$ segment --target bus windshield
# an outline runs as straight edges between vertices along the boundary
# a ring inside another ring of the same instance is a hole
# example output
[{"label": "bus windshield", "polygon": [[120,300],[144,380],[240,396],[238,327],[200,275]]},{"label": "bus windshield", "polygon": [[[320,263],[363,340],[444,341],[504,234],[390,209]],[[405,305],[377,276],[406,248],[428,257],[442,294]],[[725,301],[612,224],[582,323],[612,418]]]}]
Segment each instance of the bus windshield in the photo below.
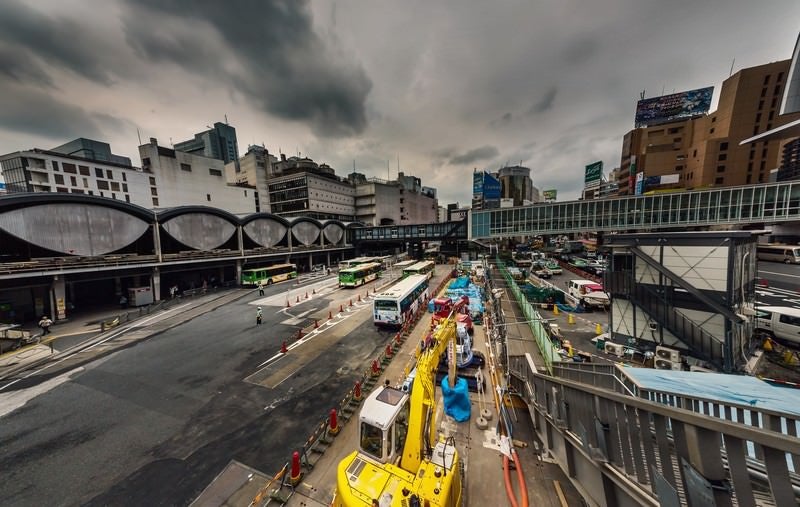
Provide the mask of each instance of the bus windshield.
[{"label": "bus windshield", "polygon": [[392,310],[397,311],[397,301],[391,300],[374,300],[374,308],[378,310]]}]

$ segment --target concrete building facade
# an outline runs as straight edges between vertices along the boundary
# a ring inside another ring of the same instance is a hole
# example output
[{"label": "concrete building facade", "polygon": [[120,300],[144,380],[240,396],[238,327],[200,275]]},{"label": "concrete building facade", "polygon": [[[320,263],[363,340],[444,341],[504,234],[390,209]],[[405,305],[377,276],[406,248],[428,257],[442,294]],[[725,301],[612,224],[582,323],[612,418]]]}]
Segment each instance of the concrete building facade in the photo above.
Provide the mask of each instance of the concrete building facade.
[{"label": "concrete building facade", "polygon": [[232,162],[225,164],[225,177],[227,182],[235,185],[253,187],[255,194],[256,212],[269,210],[269,194],[267,190],[268,180],[274,177],[273,165],[277,162],[277,158],[273,155],[263,146],[249,146],[246,154],[239,159],[238,163]]},{"label": "concrete building facade", "polygon": [[224,162],[222,160],[178,151],[159,146],[156,138],[151,138],[149,143],[138,147],[142,163],[142,168],[148,175],[148,180],[144,188],[150,194],[150,203],[145,207],[152,208],[163,208],[190,205],[212,206],[235,214],[252,213],[256,211],[257,195],[253,187],[231,185],[226,182]]},{"label": "concrete building facade", "polygon": [[724,81],[720,92],[717,110],[701,117],[630,130],[623,139],[620,169],[617,180],[620,195],[630,195],[634,193],[631,176],[643,171],[645,177],[678,174],[679,181],[676,187],[691,189],[708,187],[731,186],[767,182],[771,171],[779,167],[782,155],[782,144],[780,140],[765,140],[740,146],[741,141],[800,118],[798,114],[779,115],[778,112],[789,73],[790,59],[740,70]]},{"label": "concrete building facade", "polygon": [[226,163],[237,161],[239,157],[238,144],[235,128],[226,123],[216,122],[213,127],[206,131],[195,134],[194,138],[190,140],[179,142],[174,144],[174,149],[178,151],[222,160]]},{"label": "concrete building facade", "polygon": [[11,153],[0,157],[0,169],[6,184],[6,190],[9,194],[21,192],[52,192],[91,195],[110,198],[149,208],[152,204],[148,190],[148,175],[142,169],[130,165],[81,157],[76,155],[69,155],[48,150],[33,149]]},{"label": "concrete building facade", "polygon": [[501,184],[501,198],[512,198],[515,206],[522,206],[526,200],[532,203],[539,201],[534,201],[533,187],[529,168],[520,166],[508,166],[500,169],[497,174]]}]

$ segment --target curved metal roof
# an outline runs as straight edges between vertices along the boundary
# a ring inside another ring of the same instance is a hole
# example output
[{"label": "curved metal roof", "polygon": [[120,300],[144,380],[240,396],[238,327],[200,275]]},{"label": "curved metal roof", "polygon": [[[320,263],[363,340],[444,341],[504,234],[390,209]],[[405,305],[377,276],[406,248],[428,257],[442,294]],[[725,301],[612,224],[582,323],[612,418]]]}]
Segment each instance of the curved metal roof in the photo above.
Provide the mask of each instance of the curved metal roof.
[{"label": "curved metal roof", "polygon": [[0,212],[29,207],[54,203],[87,204],[112,208],[132,215],[143,220],[150,221],[154,218],[154,212],[140,206],[111,198],[89,195],[47,192],[35,192],[33,193],[12,193],[0,197]]}]

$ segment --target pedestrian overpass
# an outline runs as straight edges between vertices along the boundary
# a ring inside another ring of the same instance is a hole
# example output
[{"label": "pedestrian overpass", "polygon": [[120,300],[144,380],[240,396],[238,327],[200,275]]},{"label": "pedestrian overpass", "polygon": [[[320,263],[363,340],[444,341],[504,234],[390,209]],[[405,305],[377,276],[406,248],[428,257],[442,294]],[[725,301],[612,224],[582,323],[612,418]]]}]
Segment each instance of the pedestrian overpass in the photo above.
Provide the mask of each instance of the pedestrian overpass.
[{"label": "pedestrian overpass", "polygon": [[536,204],[522,207],[470,211],[465,221],[430,224],[400,225],[354,228],[352,240],[354,244],[386,241],[410,242],[459,240],[477,240],[515,236],[554,235],[588,231],[605,232],[642,230],[691,229],[723,225],[774,224],[800,222],[800,181],[796,181],[658,194]]}]

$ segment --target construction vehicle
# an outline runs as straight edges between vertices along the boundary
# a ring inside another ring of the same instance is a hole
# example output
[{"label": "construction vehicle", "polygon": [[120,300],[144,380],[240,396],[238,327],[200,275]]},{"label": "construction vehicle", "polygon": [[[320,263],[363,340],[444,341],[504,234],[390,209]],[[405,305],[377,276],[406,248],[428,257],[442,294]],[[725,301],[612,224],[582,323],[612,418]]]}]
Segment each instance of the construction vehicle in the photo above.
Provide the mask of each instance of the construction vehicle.
[{"label": "construction vehicle", "polygon": [[[457,316],[464,302],[460,301],[453,306],[450,313],[421,344],[413,380],[405,390],[385,385],[373,391],[365,401],[359,416],[359,448],[341,461],[338,466],[336,493],[332,505],[337,507],[372,506],[461,506],[462,478],[460,458],[452,438],[437,437],[436,420],[435,380],[441,356],[450,348],[454,350],[455,344]],[[449,380],[452,388],[455,381],[455,362],[450,361]]]}]

